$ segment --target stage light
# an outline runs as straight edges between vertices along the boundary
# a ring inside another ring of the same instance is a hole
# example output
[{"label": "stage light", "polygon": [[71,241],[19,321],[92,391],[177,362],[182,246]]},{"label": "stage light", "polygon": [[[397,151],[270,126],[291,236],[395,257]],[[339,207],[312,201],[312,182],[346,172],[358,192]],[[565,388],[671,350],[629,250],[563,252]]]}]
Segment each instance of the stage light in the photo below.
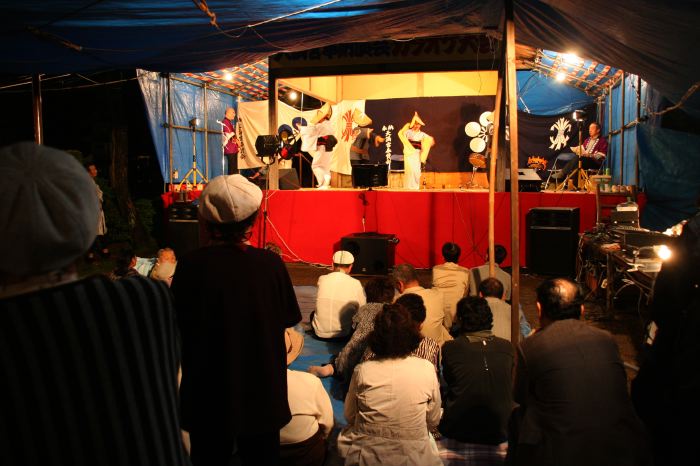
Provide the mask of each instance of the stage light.
[{"label": "stage light", "polygon": [[582,60],[582,59],[575,54],[570,52],[569,53],[565,53],[561,55],[565,63],[573,65],[577,65],[581,64]]},{"label": "stage light", "polygon": [[296,91],[292,90],[289,94],[289,100],[292,101],[296,101],[298,97],[298,95]]},{"label": "stage light", "polygon": [[233,76],[232,73],[228,72],[227,72],[223,75],[223,79],[227,81],[231,81],[233,80]]},{"label": "stage light", "polygon": [[190,127],[194,130],[199,124],[200,123],[199,119],[195,117],[188,121]]},{"label": "stage light", "polygon": [[555,76],[555,78],[556,80],[561,82],[565,80],[566,74],[562,72],[558,72]]},{"label": "stage light", "polygon": [[664,244],[660,244],[662,245],[655,245],[654,247],[654,251],[657,255],[658,257],[664,261],[665,261],[671,258],[672,254],[672,252],[670,248]]},{"label": "stage light", "polygon": [[585,111],[583,110],[575,110],[572,114],[572,119],[577,122],[582,122],[586,120],[587,115]]}]

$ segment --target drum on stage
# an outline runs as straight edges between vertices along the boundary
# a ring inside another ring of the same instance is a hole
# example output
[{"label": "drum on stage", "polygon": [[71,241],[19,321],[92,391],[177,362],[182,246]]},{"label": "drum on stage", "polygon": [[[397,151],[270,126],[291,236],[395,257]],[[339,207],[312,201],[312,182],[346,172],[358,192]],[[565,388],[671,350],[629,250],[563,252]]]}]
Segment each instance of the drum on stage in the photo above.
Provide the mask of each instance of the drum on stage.
[{"label": "drum on stage", "polygon": [[468,158],[469,162],[473,167],[478,168],[485,168],[486,166],[486,156],[482,154],[476,153],[471,153]]}]

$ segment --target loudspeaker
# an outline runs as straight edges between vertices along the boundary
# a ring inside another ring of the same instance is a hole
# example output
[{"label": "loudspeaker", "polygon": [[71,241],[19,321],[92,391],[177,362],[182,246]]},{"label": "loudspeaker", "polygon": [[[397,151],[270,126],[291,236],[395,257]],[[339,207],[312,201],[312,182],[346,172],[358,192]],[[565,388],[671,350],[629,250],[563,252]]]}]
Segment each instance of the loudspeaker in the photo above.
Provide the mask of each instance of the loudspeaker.
[{"label": "loudspeaker", "polygon": [[[518,169],[518,192],[541,192],[542,180],[541,178],[534,169],[527,168],[523,169]],[[505,186],[506,192],[511,192],[510,183],[510,169],[508,168],[505,172]]]},{"label": "loudspeaker", "polygon": [[190,251],[198,248],[200,244],[200,228],[197,216],[197,206],[189,203],[176,203],[169,207],[168,212],[166,235],[168,243],[178,257]]},{"label": "loudspeaker", "polygon": [[355,275],[359,274],[364,275],[386,275],[394,266],[395,249],[398,239],[392,234],[366,233],[357,233],[341,238],[341,249],[346,250],[352,253],[355,258],[351,274]]},{"label": "loudspeaker", "polygon": [[[300,183],[296,169],[292,168],[279,168],[279,190],[295,190],[300,189]],[[254,179],[254,183],[258,185],[261,189],[267,189],[267,174]]]},{"label": "loudspeaker", "polygon": [[538,274],[573,277],[575,273],[575,259],[577,251],[580,216],[579,208],[540,207],[529,210],[527,217],[527,266],[530,271]]},{"label": "loudspeaker", "polygon": [[354,188],[365,187],[379,187],[388,185],[388,172],[386,164],[354,164],[352,167],[352,184]]}]

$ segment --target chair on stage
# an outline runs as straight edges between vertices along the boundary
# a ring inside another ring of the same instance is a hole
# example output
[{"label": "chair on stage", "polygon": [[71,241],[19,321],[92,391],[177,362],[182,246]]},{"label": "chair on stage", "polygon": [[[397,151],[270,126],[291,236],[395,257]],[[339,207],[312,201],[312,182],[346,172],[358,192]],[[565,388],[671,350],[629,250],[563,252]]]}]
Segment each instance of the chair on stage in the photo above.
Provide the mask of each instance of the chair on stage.
[{"label": "chair on stage", "polygon": [[575,157],[575,153],[565,152],[561,153],[556,157],[551,169],[548,170],[549,174],[545,183],[544,190],[548,189],[551,179],[555,179],[555,189],[557,186],[556,181],[561,178],[563,167],[571,160]]}]

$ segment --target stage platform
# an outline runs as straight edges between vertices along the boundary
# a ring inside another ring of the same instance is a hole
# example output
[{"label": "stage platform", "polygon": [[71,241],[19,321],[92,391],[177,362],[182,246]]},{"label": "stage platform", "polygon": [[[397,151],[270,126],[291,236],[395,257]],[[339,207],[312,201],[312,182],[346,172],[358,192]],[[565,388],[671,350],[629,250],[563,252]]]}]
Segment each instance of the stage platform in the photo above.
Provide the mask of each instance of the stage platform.
[{"label": "stage platform", "polygon": [[[441,251],[442,244],[447,241],[457,242],[462,248],[461,266],[473,267],[484,263],[484,253],[488,246],[488,190],[394,190],[382,188],[374,190],[342,189],[319,190],[313,189],[266,191],[261,214],[255,227],[251,241],[254,245],[263,247],[266,242],[272,242],[281,247],[285,261],[329,264],[333,252],[340,248],[341,237],[364,231],[395,234],[399,241],[396,247],[395,263],[409,263],[418,268],[428,268],[442,262]],[[596,201],[594,193],[559,192],[545,192],[529,193],[524,192],[519,194],[520,210],[520,254],[521,266],[526,266],[526,215],[532,207],[578,207],[580,211],[580,232],[589,229],[596,223]],[[495,196],[495,241],[509,249],[509,256],[504,266],[510,265],[510,193],[500,192]],[[536,254],[558,254],[553,250],[545,250]]]}]

